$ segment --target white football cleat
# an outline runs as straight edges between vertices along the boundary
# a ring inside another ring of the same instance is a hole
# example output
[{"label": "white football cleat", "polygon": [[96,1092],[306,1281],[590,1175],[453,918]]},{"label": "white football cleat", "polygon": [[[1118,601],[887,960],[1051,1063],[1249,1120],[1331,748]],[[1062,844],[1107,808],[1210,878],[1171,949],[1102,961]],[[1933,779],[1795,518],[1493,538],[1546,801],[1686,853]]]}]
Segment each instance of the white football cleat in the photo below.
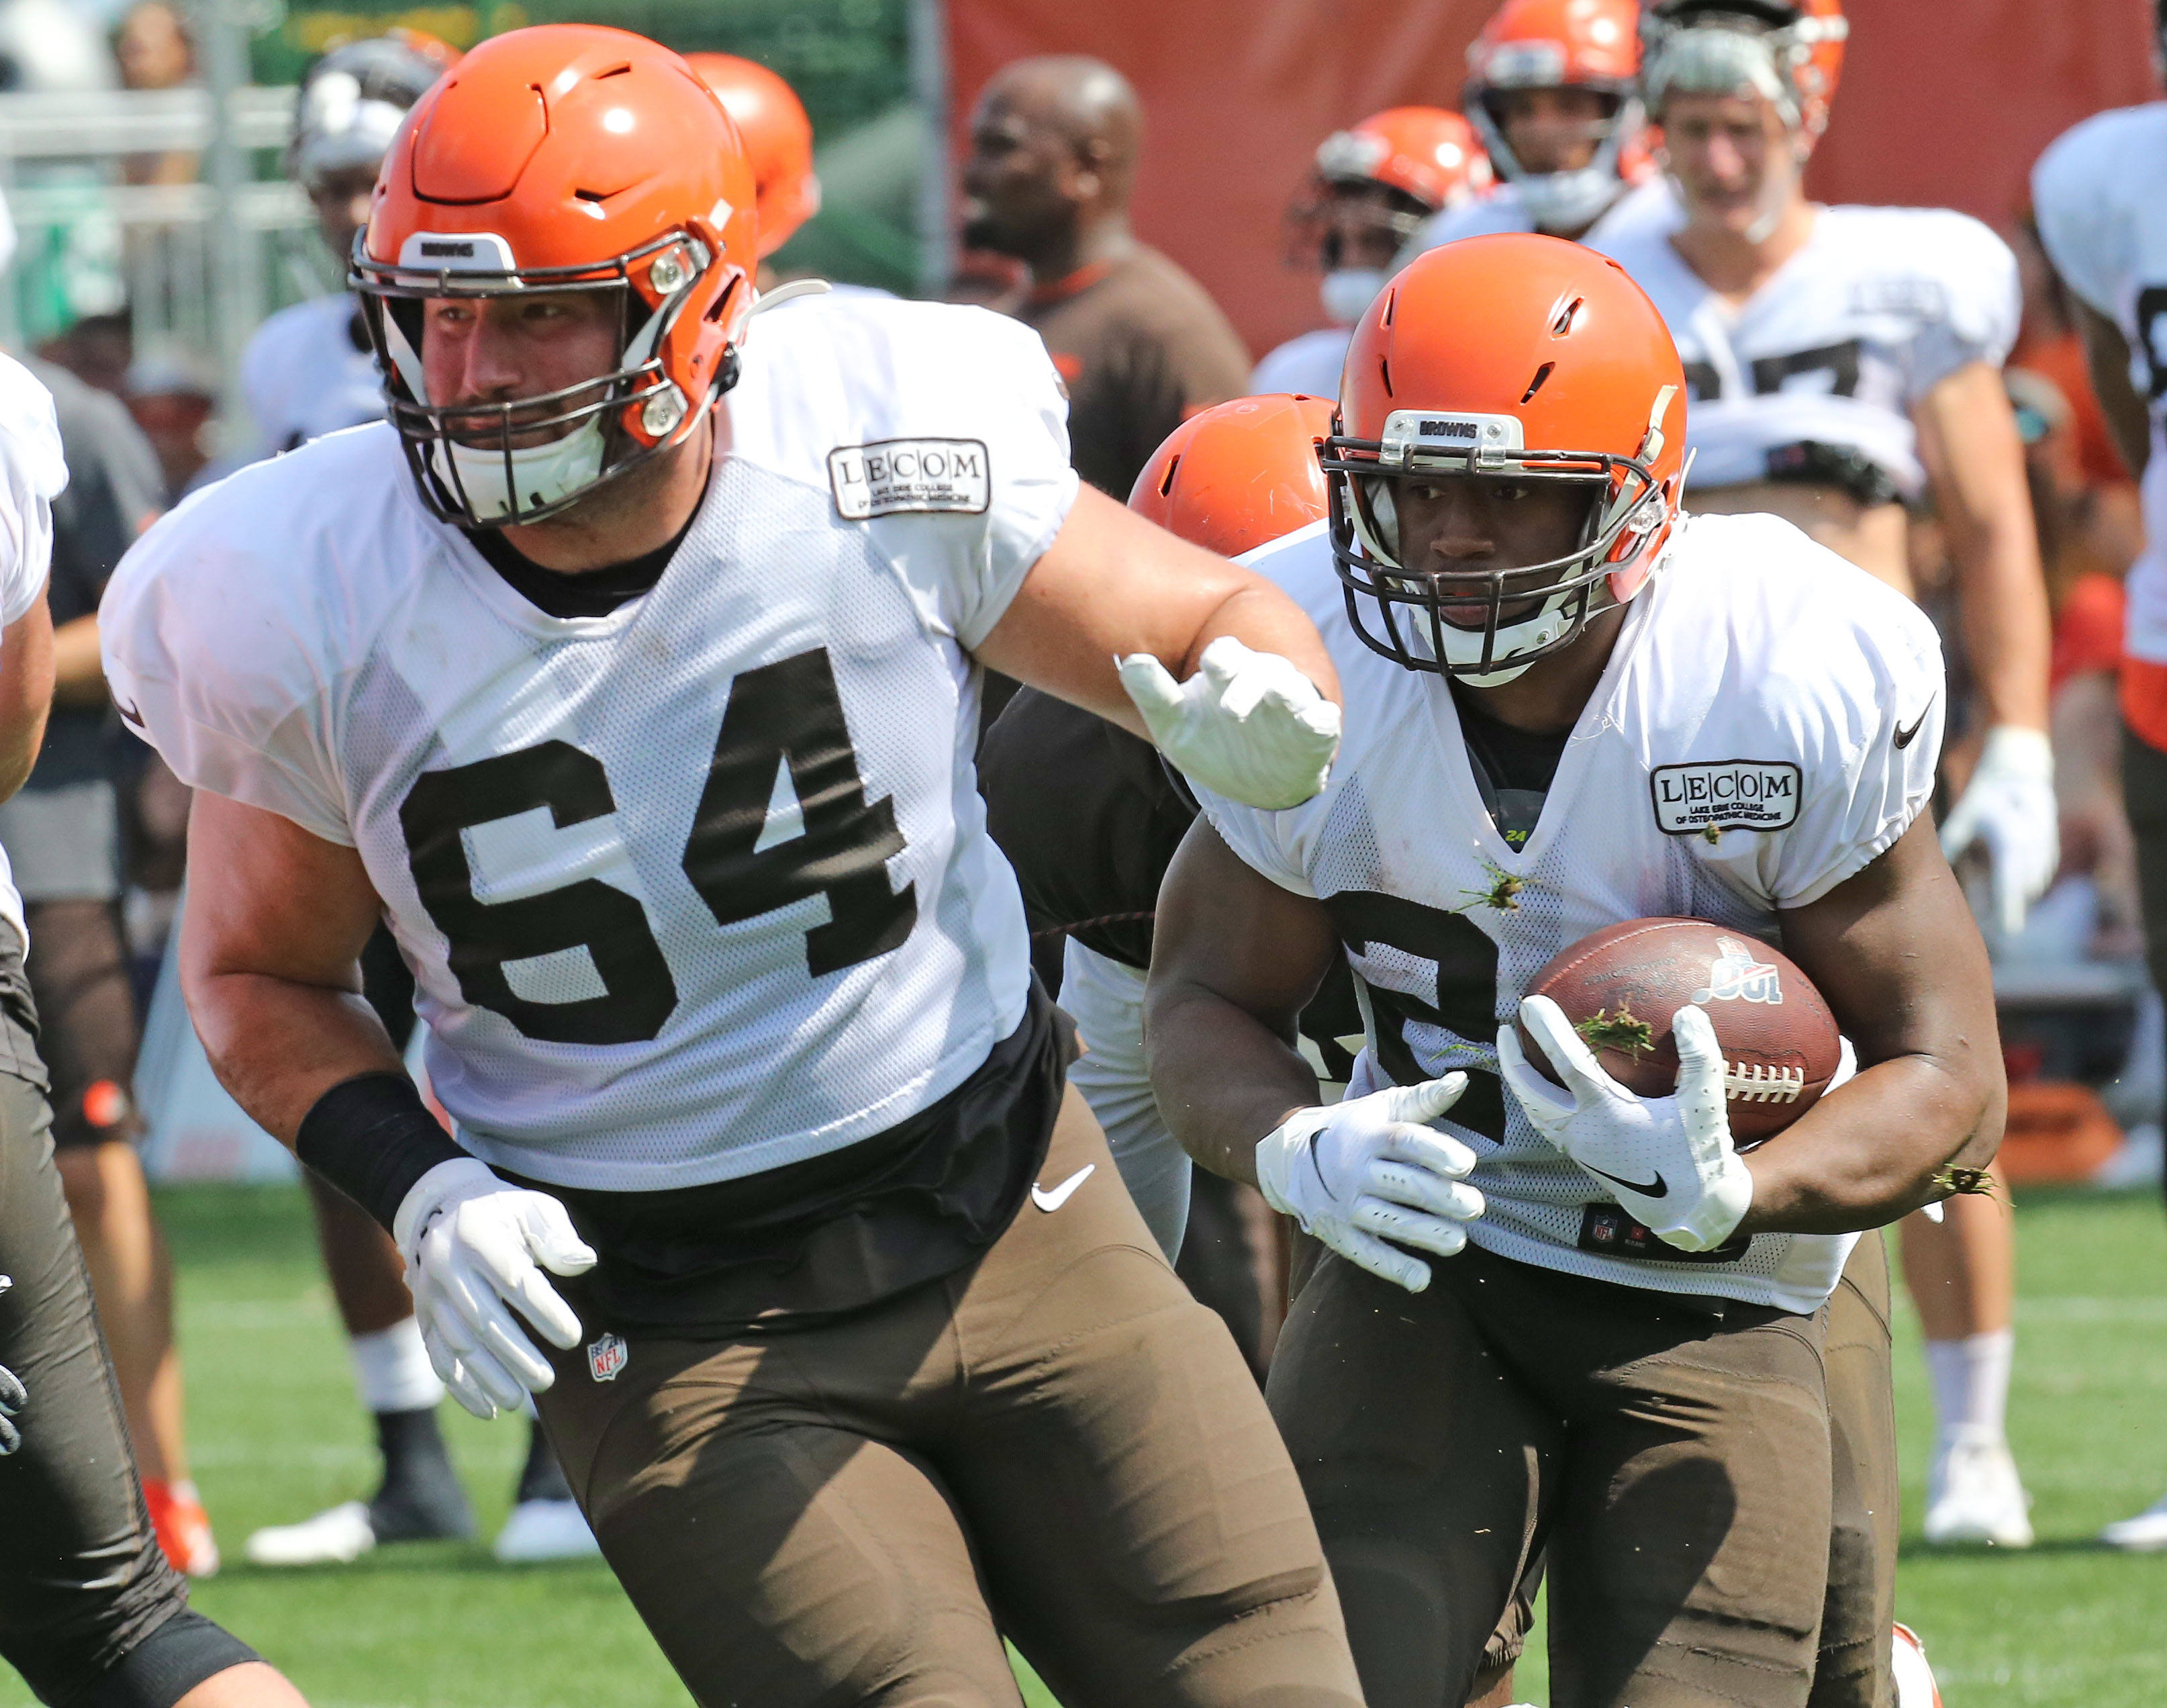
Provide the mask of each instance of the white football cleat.
[{"label": "white football cleat", "polygon": [[2011,1549],[2029,1548],[2035,1539],[2028,1513],[2030,1501],[2005,1440],[1961,1431],[1938,1453],[1929,1476],[1928,1505],[1923,1526],[1926,1541],[1934,1544],[1983,1544]]},{"label": "white football cleat", "polygon": [[526,1563],[599,1557],[599,1545],[576,1503],[568,1499],[529,1499],[516,1504],[494,1544],[494,1557],[505,1563]]},{"label": "white football cleat", "polygon": [[268,1567],[291,1567],[351,1563],[376,1546],[377,1541],[367,1504],[358,1500],[342,1504],[298,1523],[259,1529],[246,1539],[243,1555],[251,1564]]},{"label": "white football cleat", "polygon": [[2107,1525],[2100,1534],[2100,1541],[2106,1546],[2133,1552],[2153,1552],[2167,1549],[2167,1496],[2136,1516]]},{"label": "white football cleat", "polygon": [[1943,1708],[1942,1700],[1920,1638],[1909,1626],[1896,1621],[1892,1653],[1894,1708]]}]

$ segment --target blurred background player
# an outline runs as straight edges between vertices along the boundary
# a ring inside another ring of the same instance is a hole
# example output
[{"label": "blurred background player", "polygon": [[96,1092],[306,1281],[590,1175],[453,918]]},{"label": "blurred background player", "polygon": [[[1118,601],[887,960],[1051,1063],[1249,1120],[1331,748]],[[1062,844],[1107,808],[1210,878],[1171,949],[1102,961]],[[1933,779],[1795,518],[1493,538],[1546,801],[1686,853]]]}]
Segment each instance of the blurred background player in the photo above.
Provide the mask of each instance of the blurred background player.
[{"label": "blurred background player", "polygon": [[[1962,783],[1942,828],[1952,859],[1976,846],[1990,862],[1990,929],[2011,935],[2057,870],[2056,806],[2047,714],[2048,618],[2020,439],[1999,371],[2017,329],[2016,264],[2005,244],[1976,220],[1946,210],[1820,207],[1804,195],[1803,169],[1827,122],[1848,29],[1836,0],[1664,0],[1646,19],[1642,89],[1682,210],[1670,220],[1640,220],[1595,240],[1650,293],[1676,337],[1693,394],[1693,510],[1779,514],[1888,583],[1910,593],[1905,502],[1930,490],[1955,561],[1962,643],[1980,706],[1972,728],[1952,741],[1952,772]],[[1925,1529],[1930,1540],[2029,1546],[2032,1524],[2003,1426],[2013,1341],[2014,1244],[2004,1196],[1953,1198],[1938,1224],[1915,1214],[1903,1224],[1906,1277],[1926,1329],[1938,1422]]]},{"label": "blurred background player", "polygon": [[266,454],[283,452],[323,434],[382,418],[381,383],[354,298],[344,289],[346,262],[367,217],[379,165],[406,111],[457,57],[445,45],[414,32],[399,30],[333,47],[315,62],[303,77],[287,163],[289,172],[310,198],[338,291],[297,303],[272,316],[259,327],[246,348],[240,371],[243,397]]},{"label": "blurred background player", "polygon": [[1200,285],[1173,262],[1135,238],[1128,215],[1144,125],[1136,93],[1115,69],[1090,57],[1062,55],[1022,59],[1002,69],[979,96],[971,124],[969,156],[962,172],[965,244],[1023,262],[1031,271],[1032,288],[1016,316],[1039,332],[1068,390],[1073,466],[1082,478],[1118,499],[1126,496],[1151,453],[1190,414],[1247,392],[1251,360],[1237,334]]},{"label": "blurred background player", "polygon": [[[0,1656],[52,1708],[304,1708],[299,1695],[246,1646],[188,1608],[186,1582],[163,1554],[136,1477],[113,1365],[101,1344],[97,1310],[52,1156],[46,1074],[38,1054],[38,1017],[24,971],[25,942],[19,900],[0,857]],[[0,359],[0,799],[21,785],[36,754],[56,680],[56,635],[44,592],[54,539],[54,506],[69,477],[52,400],[21,364]]]},{"label": "blurred background player", "polygon": [[136,769],[113,715],[98,655],[98,602],[114,566],[165,505],[163,474],[151,446],[119,400],[53,364],[33,359],[29,367],[53,396],[69,482],[53,501],[50,606],[54,625],[55,701],[35,767],[20,792],[0,807],[0,846],[8,851],[34,948],[27,963],[50,1086],[56,1163],[90,1274],[157,1536],[176,1567],[195,1576],[215,1572],[220,1560],[211,1527],[188,1471],[180,1358],[173,1343],[173,1269],[135,1148],[145,1130],[130,1094],[140,1032],[122,920],[121,789]]},{"label": "blurred background player", "polygon": [[1668,194],[1650,170],[1636,79],[1639,66],[1638,8],[1634,0],[1507,0],[1470,46],[1462,105],[1500,183],[1490,194],[1437,215],[1423,227],[1410,251],[1492,232],[1533,231],[1579,240],[1606,221],[1665,204]]},{"label": "blurred background player", "polygon": [[[368,1501],[348,1501],[296,1524],[265,1527],[249,1536],[245,1552],[252,1564],[288,1567],[352,1561],[380,1544],[471,1536],[475,1521],[441,1433],[436,1411],[445,1393],[424,1350],[396,1248],[370,1217],[313,1173],[304,1171],[325,1264],[349,1343],[359,1399],[372,1418],[383,1470],[378,1488]],[[328,254],[342,269],[367,218],[379,164],[408,109],[441,77],[457,56],[434,39],[403,30],[335,46],[312,66],[302,82],[289,167],[311,198]],[[246,399],[266,449],[283,453],[323,434],[383,419],[381,381],[354,297],[343,292],[298,303],[267,320],[246,348],[241,371]],[[525,1561],[593,1554],[596,1545],[538,1428],[532,1424],[513,1511],[495,1546],[500,1558]],[[396,1045],[403,1048],[415,1031],[412,979],[388,931],[379,931],[363,957],[365,994]]]},{"label": "blurred background player", "polygon": [[[2032,190],[2038,230],[2047,253],[2074,296],[2093,385],[2126,467],[2140,480],[2145,544],[2127,580],[2127,607],[2120,676],[2123,793],[2133,831],[2147,958],[2154,988],[2167,991],[2167,195],[2162,195],[2159,164],[2167,158],[2167,101],[2090,117],[2057,140],[2035,167]],[[2111,1546],[2147,1552],[2167,1548],[2167,1497],[2142,1513],[2106,1526],[2101,1539]],[[2167,0],[2155,13],[2156,62],[2167,72]]]},{"label": "blurred background player", "polygon": [[1255,394],[1302,394],[1336,399],[1344,353],[1354,323],[1381,288],[1395,257],[1426,219],[1470,200],[1491,184],[1491,170],[1467,119],[1444,108],[1405,107],[1386,109],[1327,138],[1316,151],[1314,176],[1306,192],[1288,211],[1286,257],[1289,264],[1320,272],[1319,299],[1329,325],[1289,340],[1266,354],[1251,375],[1249,390]]},{"label": "blurred background player", "polygon": [[813,130],[803,102],[785,79],[760,63],[726,53],[692,53],[685,57],[728,112],[742,138],[755,185],[760,289],[768,289],[776,282],[768,259],[820,210],[821,188],[813,164]]}]

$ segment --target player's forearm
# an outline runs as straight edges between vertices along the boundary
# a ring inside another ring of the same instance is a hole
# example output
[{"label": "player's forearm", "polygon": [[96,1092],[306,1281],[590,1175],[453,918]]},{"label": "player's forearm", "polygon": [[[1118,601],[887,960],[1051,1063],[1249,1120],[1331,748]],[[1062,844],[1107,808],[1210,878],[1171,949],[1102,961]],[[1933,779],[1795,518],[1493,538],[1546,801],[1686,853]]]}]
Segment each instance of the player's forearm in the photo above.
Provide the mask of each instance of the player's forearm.
[{"label": "player's forearm", "polygon": [[1915,410],[1921,454],[1932,474],[1936,496],[1956,568],[1965,647],[1990,723],[2046,729],[2050,619],[2021,440],[1998,369],[1980,360],[1957,370],[1934,386]]},{"label": "player's forearm", "polygon": [[249,1116],[284,1144],[293,1147],[304,1117],[326,1090],[361,1074],[401,1071],[401,1061],[374,1013],[353,990],[307,984],[258,973],[190,969],[184,957],[182,980],[189,1012],[218,1079]]},{"label": "player's forearm", "polygon": [[1197,1164],[1225,1178],[1253,1185],[1257,1143],[1295,1111],[1318,1103],[1318,1081],[1298,1051],[1249,1013],[1210,990],[1171,982],[1163,988],[1154,983],[1147,1016],[1147,1058],[1158,1109],[1170,1130]]},{"label": "player's forearm", "polygon": [[103,708],[108,702],[109,693],[102,661],[97,616],[90,614],[71,620],[54,630],[55,703],[61,705],[89,708]]},{"label": "player's forearm", "polygon": [[1884,1226],[1925,1204],[1949,1196],[1948,1170],[1985,1167],[1999,1144],[2005,1101],[1997,1066],[1912,1055],[1878,1064],[1822,1101],[1791,1127],[1744,1158],[1755,1181],[1753,1200],[1740,1233],[1841,1233]]},{"label": "player's forearm", "polygon": [[1205,618],[1175,675],[1183,680],[1199,669],[1203,651],[1214,641],[1228,635],[1258,652],[1275,654],[1289,660],[1328,699],[1338,704],[1342,696],[1335,667],[1319,634],[1306,614],[1288,597],[1264,578],[1250,576],[1245,584],[1231,591]]},{"label": "player's forearm", "polygon": [[2048,725],[2048,688],[2050,646],[2050,618],[2027,501],[1969,519],[1969,528],[1950,528],[1957,554],[1963,637],[1990,724],[2011,724],[2043,731]]}]

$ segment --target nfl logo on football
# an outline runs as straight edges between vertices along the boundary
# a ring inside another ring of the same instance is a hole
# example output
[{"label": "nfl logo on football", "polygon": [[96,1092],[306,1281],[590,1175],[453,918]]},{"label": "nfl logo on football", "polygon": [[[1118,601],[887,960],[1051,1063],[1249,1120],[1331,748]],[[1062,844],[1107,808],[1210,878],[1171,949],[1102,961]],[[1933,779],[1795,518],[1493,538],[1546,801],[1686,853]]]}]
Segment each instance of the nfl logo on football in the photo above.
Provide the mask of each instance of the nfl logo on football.
[{"label": "nfl logo on football", "polygon": [[588,1345],[587,1354],[591,1376],[597,1382],[614,1381],[628,1362],[628,1342],[614,1332],[607,1332]]}]

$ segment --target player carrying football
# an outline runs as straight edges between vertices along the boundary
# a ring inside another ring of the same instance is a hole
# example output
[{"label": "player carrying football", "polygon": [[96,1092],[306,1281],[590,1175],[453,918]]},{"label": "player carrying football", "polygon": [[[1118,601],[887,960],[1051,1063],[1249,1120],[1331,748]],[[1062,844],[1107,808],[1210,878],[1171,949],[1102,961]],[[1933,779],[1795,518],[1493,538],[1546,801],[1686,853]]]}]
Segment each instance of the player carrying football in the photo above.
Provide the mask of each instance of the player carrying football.
[{"label": "player carrying football", "polygon": [[[1296,1300],[1273,1369],[1269,1397],[1311,1497],[1372,1708],[1464,1701],[1483,1688],[1483,1650],[1532,1560],[1548,1551],[1555,1702],[1657,1708],[1808,1701],[1827,1578],[1831,1461],[1822,1310],[1856,1237],[1941,1194],[1942,1171],[1991,1154],[2004,1096],[1984,948],[1922,810],[1931,791],[1944,693],[1938,643],[1912,605],[1772,517],[1680,517],[1685,378],[1661,316],[1613,263],[1551,238],[1504,235],[1433,250],[1401,273],[1357,330],[1328,460],[1332,519],[1253,558],[1318,620],[1347,693],[1348,740],[1324,793],[1295,810],[1260,814],[1199,788],[1205,812],[1169,871],[1158,920],[1147,1027],[1160,1109],[1200,1162],[1258,1185],[1331,1250]],[[1747,1157],[1730,1142],[1720,1053],[1694,1009],[1677,1096],[1640,1099],[1608,1080],[1553,1005],[1521,997],[1555,952],[1601,926],[1649,915],[1693,915],[1783,946],[1815,981],[1856,1049],[1857,1075]],[[1369,1035],[1345,1102],[1319,1108],[1314,1077],[1288,1043],[1295,1016],[1343,944],[1364,995]],[[1513,1021],[1527,1022],[1564,1091],[1520,1057]]]},{"label": "player carrying football", "polygon": [[[393,416],[241,473],[146,536],[105,607],[117,699],[198,794],[182,976],[212,1060],[245,1108],[391,1229],[405,1256],[426,1341],[453,1394],[485,1415],[532,1397],[605,1555],[699,1700],[1015,1703],[1004,1633],[1069,1705],[1357,1702],[1334,1593],[1292,1468],[1232,1341],[1165,1266],[1079,1100],[1065,1096],[1054,1010],[1030,985],[1021,910],[972,787],[980,661],[1073,698],[1153,739],[1192,776],[1264,809],[1313,795],[1337,745],[1333,668],[1308,620],[1270,585],[1077,488],[1055,376],[1034,334],[979,310],[852,298],[755,319],[755,188],[732,125],[683,61],[628,33],[550,25],[485,42],[416,107],[386,162],[355,268]],[[437,1128],[355,989],[354,957],[382,916],[415,972],[432,1079],[457,1129]]]}]

